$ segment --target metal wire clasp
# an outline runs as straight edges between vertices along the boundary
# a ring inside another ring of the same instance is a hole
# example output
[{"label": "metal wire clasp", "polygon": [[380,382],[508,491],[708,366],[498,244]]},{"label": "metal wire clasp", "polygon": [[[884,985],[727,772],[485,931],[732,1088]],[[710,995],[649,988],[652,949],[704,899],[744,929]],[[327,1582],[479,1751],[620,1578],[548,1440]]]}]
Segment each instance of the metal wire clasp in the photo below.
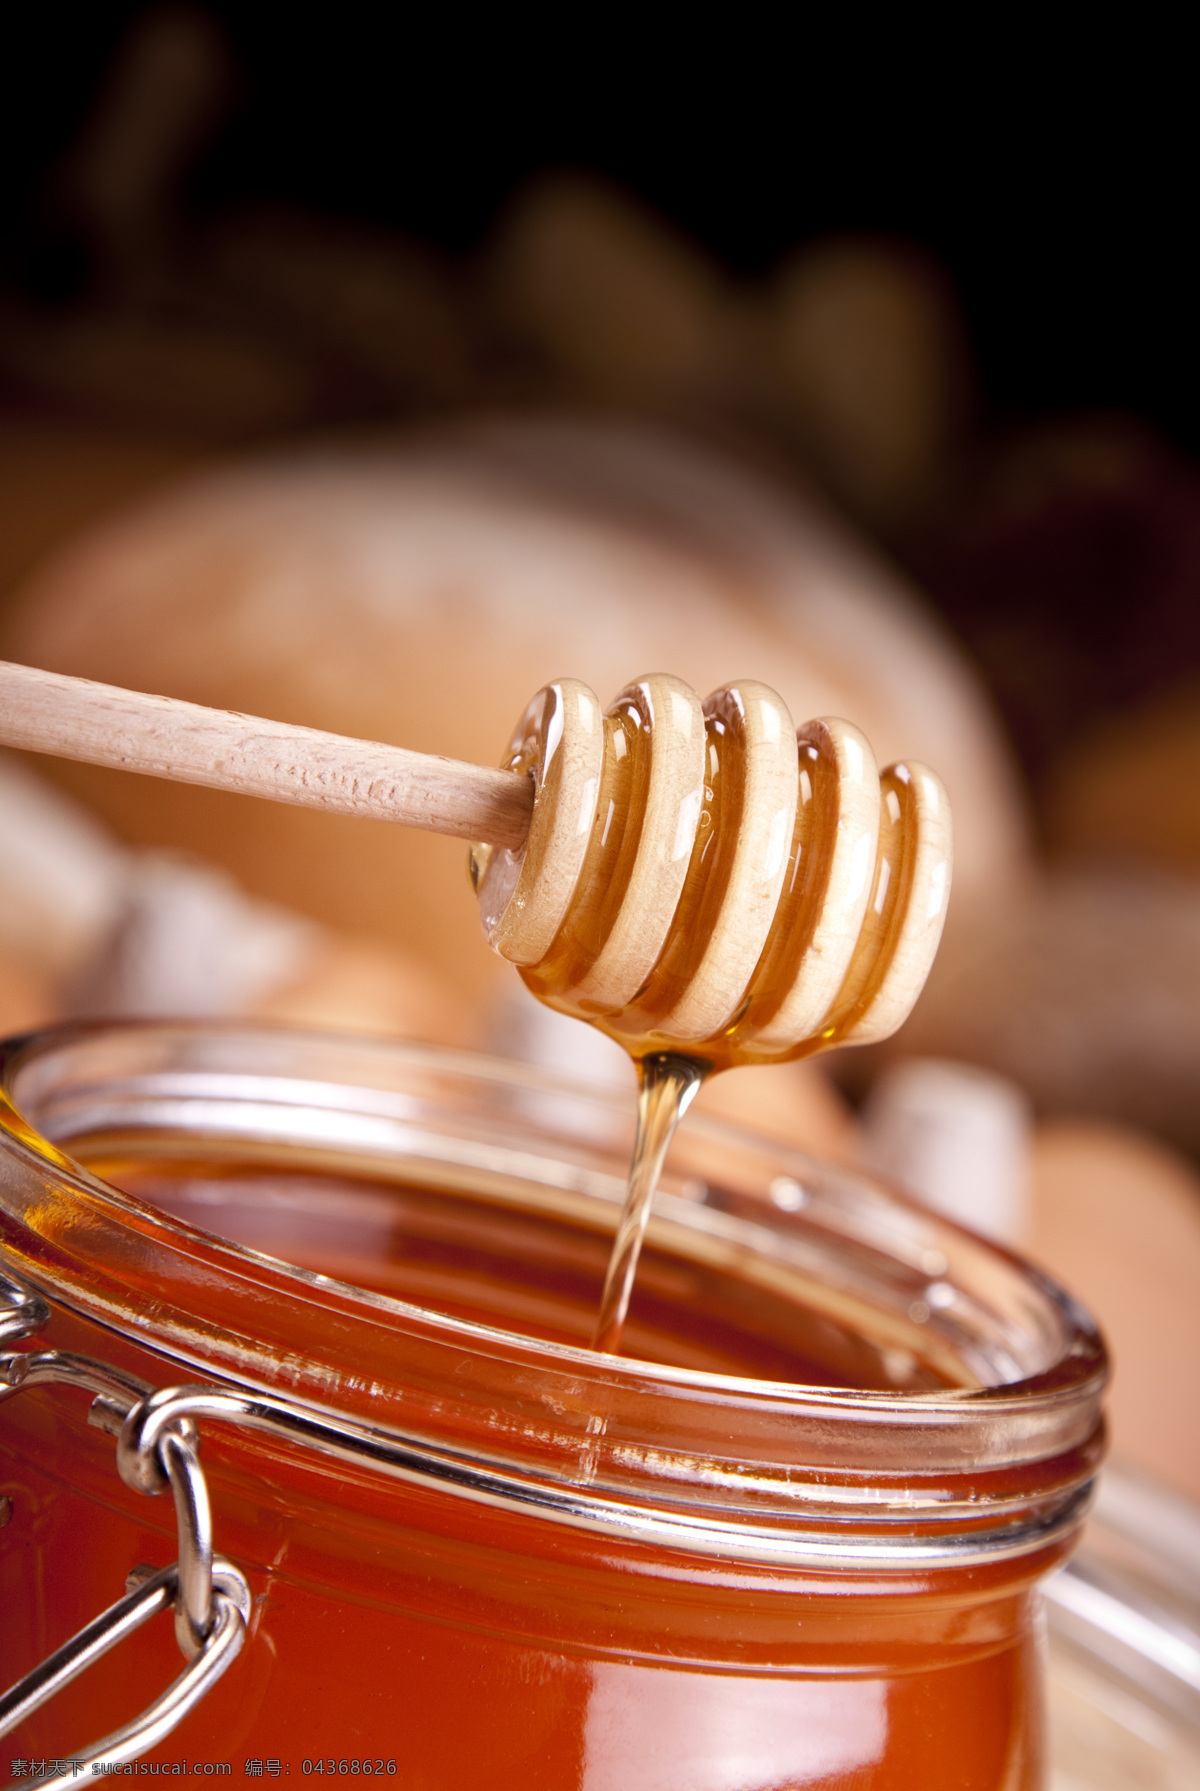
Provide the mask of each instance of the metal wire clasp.
[{"label": "metal wire clasp", "polygon": [[[189,1665],[170,1687],[134,1721],[73,1756],[72,1764],[118,1765],[133,1760],[163,1739],[207,1692],[241,1650],[250,1618],[250,1592],[241,1571],[214,1553],[208,1489],[199,1459],[199,1435],[190,1418],[165,1415],[156,1423],[159,1408],[173,1397],[172,1389],[156,1395],[149,1385],[95,1360],[55,1350],[15,1352],[0,1353],[0,1400],[30,1386],[54,1384],[80,1387],[94,1394],[88,1422],[118,1438],[118,1466],[128,1485],[149,1495],[171,1489],[176,1516],[179,1557],[167,1568],[135,1567],[126,1580],[126,1595],[0,1697],[0,1736],[6,1734],[158,1611],[174,1609],[176,1638]],[[50,1316],[45,1302],[33,1291],[0,1272],[0,1345],[32,1336]]]}]

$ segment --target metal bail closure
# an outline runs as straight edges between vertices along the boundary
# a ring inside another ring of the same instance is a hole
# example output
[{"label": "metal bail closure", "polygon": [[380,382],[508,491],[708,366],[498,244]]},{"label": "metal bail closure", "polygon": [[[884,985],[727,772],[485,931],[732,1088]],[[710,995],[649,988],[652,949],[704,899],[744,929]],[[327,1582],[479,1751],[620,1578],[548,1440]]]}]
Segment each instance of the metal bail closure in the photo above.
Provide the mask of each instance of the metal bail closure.
[{"label": "metal bail closure", "polygon": [[[9,1732],[156,1613],[174,1610],[177,1642],[188,1663],[180,1677],[135,1720],[72,1757],[68,1767],[111,1767],[132,1761],[159,1743],[205,1695],[240,1651],[247,1633],[251,1608],[249,1588],[239,1569],[213,1553],[211,1513],[206,1481],[199,1462],[196,1426],[184,1416],[152,1426],[152,1389],[99,1362],[53,1350],[0,1353],[0,1398],[32,1385],[73,1385],[94,1395],[89,1422],[118,1437],[118,1460],[127,1483],[151,1494],[171,1488],[176,1514],[179,1559],[166,1568],[135,1567],[126,1580],[126,1595],[0,1697],[0,1736]],[[50,1316],[45,1302],[33,1291],[0,1272],[0,1342],[31,1336]]]},{"label": "metal bail closure", "polygon": [[[162,1741],[202,1699],[230,1665],[244,1643],[250,1615],[250,1590],[239,1571],[220,1557],[213,1562],[213,1624],[185,1668],[164,1693],[131,1722],[74,1755],[53,1777],[68,1778],[82,1765],[108,1769],[136,1759]],[[157,1571],[136,1567],[129,1576],[129,1592],[21,1680],[0,1699],[0,1737],[8,1733],[153,1616],[175,1605],[180,1588],[180,1569],[175,1564]]]}]

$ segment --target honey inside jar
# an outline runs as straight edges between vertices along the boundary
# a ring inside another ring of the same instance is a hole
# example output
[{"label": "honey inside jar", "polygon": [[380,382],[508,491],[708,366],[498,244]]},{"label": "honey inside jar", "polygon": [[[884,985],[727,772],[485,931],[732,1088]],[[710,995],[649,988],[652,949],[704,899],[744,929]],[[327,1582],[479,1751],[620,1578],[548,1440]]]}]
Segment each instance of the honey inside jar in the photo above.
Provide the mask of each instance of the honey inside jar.
[{"label": "honey inside jar", "polygon": [[[241,1388],[264,1408],[288,1400],[359,1450],[336,1453],[208,1419],[200,1425],[218,1547],[248,1576],[254,1611],[244,1657],[147,1762],[276,1756],[296,1779],[330,1758],[438,1791],[485,1781],[507,1791],[775,1791],[805,1784],[922,1791],[954,1772],[977,1791],[1037,1791],[1042,1765],[1035,1581],[1063,1553],[1097,1450],[1099,1346],[1072,1306],[1012,1261],[866,1181],[701,1124],[682,1129],[648,1237],[620,1360],[584,1347],[621,1198],[631,1119],[617,1103],[461,1056],[264,1031],[151,1026],[69,1033],[31,1047],[10,1076],[15,1111],[0,1159],[0,1221],[7,1262],[47,1291],[53,1314],[38,1345],[107,1360],[155,1385],[195,1382]],[[15,1513],[0,1550],[3,1672],[15,1679],[114,1596],[132,1563],[169,1561],[176,1546],[170,1499],[146,1499],[114,1475],[112,1438],[84,1422],[86,1406],[47,1385],[0,1405],[0,1488]],[[149,1625],[8,1739],[15,1757],[62,1756],[115,1725],[180,1670],[170,1625]]]},{"label": "honey inside jar", "polygon": [[[106,1182],[182,1222],[334,1280],[450,1317],[579,1348],[589,1344],[612,1238],[579,1215],[536,1200],[486,1198],[466,1185],[444,1188],[298,1172],[282,1174],[222,1157],[196,1161],[93,1154],[84,1141],[78,1148],[81,1162]],[[807,1304],[805,1277],[778,1272],[764,1280],[732,1241],[690,1251],[677,1232],[671,1244],[651,1242],[643,1252],[624,1339],[626,1355],[689,1370],[808,1385],[919,1391],[963,1383],[943,1355],[942,1371],[925,1359],[920,1329],[913,1326],[910,1351],[867,1336],[845,1315]]]}]

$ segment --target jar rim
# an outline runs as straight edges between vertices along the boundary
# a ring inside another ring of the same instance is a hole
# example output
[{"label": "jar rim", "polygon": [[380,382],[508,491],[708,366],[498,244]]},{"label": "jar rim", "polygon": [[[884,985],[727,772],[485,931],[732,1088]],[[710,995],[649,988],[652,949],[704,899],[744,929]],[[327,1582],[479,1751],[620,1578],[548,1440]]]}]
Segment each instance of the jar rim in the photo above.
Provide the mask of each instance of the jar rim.
[{"label": "jar rim", "polygon": [[[752,1189],[734,1203],[667,1190],[664,1226],[754,1229],[764,1246],[781,1237],[794,1254],[823,1201],[826,1230],[837,1219],[847,1260],[871,1244],[899,1291],[919,1284],[948,1302],[909,1319],[951,1334],[954,1303],[1001,1306],[1016,1375],[930,1392],[815,1387],[610,1356],[430,1311],[330,1279],[156,1215],[71,1160],[70,1143],[96,1127],[99,1114],[148,1125],[151,1110],[240,1132],[243,1143],[301,1129],[311,1147],[331,1114],[354,1136],[341,1142],[365,1163],[406,1125],[414,1137],[436,1112],[455,1115],[457,1161],[474,1141],[464,1120],[481,1102],[491,1123],[536,1125],[576,1196],[614,1203],[613,1148],[586,1141],[563,1159],[570,1120],[630,1121],[631,1104],[513,1063],[423,1045],[222,1022],[138,1022],[68,1024],[0,1046],[0,1227],[21,1274],[48,1299],[119,1330],[127,1318],[113,1280],[81,1273],[74,1219],[117,1260],[128,1230],[172,1292],[138,1312],[136,1334],[165,1358],[260,1389],[280,1387],[280,1351],[289,1305],[319,1296],[364,1349],[359,1382],[381,1367],[380,1332],[403,1333],[406,1385],[378,1382],[374,1408],[355,1394],[347,1359],[332,1373],[290,1362],[284,1378],[302,1401],[440,1444],[429,1387],[452,1355],[470,1363],[467,1388],[455,1387],[475,1445],[487,1443],[493,1466],[585,1484],[593,1497],[616,1493],[676,1504],[715,1502],[734,1521],[810,1513],[863,1524],[1013,1523],[1033,1502],[1075,1503],[1099,1460],[1105,1355],[1097,1329],[1071,1297],[1013,1253],[984,1242],[869,1176],[817,1164],[792,1150],[696,1115],[681,1132],[685,1168],[716,1152]],[[209,1336],[189,1278],[202,1258],[205,1275],[237,1276],[281,1325],[256,1352],[252,1339]],[[808,1216],[788,1212],[770,1192],[789,1185],[807,1192]],[[514,1408],[500,1437],[482,1421],[497,1400]],[[55,1222],[46,1223],[46,1186],[55,1189]],[[732,1424],[740,1434],[735,1448],[719,1441]],[[588,1425],[603,1407],[602,1440]]]}]

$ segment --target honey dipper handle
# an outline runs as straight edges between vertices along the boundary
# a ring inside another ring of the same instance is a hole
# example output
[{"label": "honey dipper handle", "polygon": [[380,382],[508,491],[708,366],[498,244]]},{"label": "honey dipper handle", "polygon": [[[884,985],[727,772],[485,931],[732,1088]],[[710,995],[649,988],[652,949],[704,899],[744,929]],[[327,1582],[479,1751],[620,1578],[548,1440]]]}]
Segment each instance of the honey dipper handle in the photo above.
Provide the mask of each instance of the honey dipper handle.
[{"label": "honey dipper handle", "polygon": [[0,660],[0,744],[334,812],[395,822],[433,832],[515,848],[525,840],[533,805],[532,783],[519,774],[142,693]]}]

